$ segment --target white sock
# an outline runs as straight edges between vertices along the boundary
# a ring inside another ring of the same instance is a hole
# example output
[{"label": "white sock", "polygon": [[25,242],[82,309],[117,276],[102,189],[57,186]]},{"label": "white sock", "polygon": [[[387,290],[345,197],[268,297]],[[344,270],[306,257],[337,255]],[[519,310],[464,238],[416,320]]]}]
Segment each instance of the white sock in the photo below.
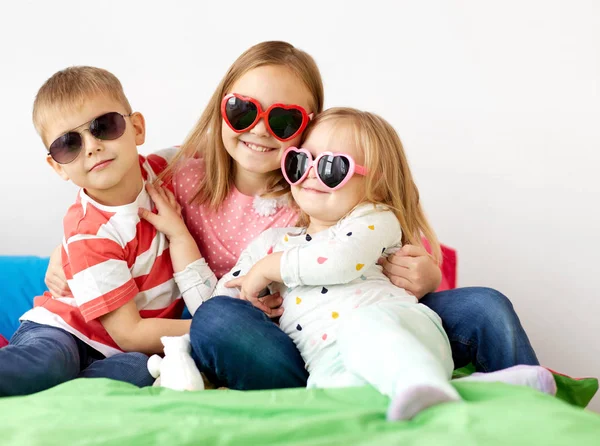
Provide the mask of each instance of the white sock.
[{"label": "white sock", "polygon": [[551,395],[555,395],[557,390],[555,381],[551,372],[540,366],[518,365],[512,367],[494,372],[486,373],[475,373],[468,377],[458,379],[457,381],[492,382],[501,382],[509,384],[525,386],[533,388],[537,390]]},{"label": "white sock", "polygon": [[404,390],[397,394],[392,400],[388,408],[387,415],[388,421],[407,420],[411,419],[420,412],[435,405],[448,402],[461,400],[458,394],[452,394],[432,385],[415,385]]}]

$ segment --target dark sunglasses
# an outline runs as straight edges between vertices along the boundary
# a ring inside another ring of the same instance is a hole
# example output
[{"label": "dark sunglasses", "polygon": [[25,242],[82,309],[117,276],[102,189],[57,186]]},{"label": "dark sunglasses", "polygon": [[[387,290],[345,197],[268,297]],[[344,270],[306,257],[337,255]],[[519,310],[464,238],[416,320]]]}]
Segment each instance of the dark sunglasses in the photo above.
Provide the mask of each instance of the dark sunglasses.
[{"label": "dark sunglasses", "polygon": [[[77,128],[86,127],[93,136],[100,140],[114,140],[120,137],[124,134],[126,127],[125,117],[129,117],[134,113],[123,115],[117,112],[110,112],[97,117]],[[64,134],[55,140],[50,146],[48,150],[51,157],[59,164],[67,164],[75,160],[80,153],[83,147],[83,139],[81,134],[85,129],[81,131],[73,130]]]},{"label": "dark sunglasses", "polygon": [[341,153],[323,152],[314,159],[309,151],[303,148],[289,147],[285,152],[282,158],[281,165],[283,176],[290,185],[295,185],[300,183],[306,179],[309,173],[310,169],[315,169],[317,181],[327,188],[333,191],[337,190],[344,186],[352,177],[355,173],[362,176],[367,175],[367,168],[363,166],[356,164],[353,158],[349,154]]},{"label": "dark sunglasses", "polygon": [[259,102],[255,99],[234,93],[225,96],[222,101],[221,106],[221,113],[223,118],[229,127],[236,133],[242,133],[251,129],[262,119],[264,119],[265,125],[269,133],[282,142],[292,139],[301,133],[306,127],[310,121],[311,117],[302,106],[295,105],[273,104],[267,110],[263,111]]}]

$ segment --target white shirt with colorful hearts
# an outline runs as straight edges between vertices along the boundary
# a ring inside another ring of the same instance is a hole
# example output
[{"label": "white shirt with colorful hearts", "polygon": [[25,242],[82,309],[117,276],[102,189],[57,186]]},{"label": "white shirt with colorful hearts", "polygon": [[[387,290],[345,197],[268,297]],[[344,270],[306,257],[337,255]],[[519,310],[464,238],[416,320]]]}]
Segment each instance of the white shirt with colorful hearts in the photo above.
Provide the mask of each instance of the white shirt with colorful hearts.
[{"label": "white shirt with colorful hearts", "polygon": [[307,234],[306,229],[297,227],[270,229],[258,236],[242,253],[235,267],[220,280],[213,295],[239,296],[239,290],[224,287],[224,283],[236,277],[243,276],[257,261],[273,252],[284,251],[281,262],[281,273],[284,283],[271,286],[273,291],[280,291],[284,299],[284,312],[280,319],[280,328],[292,338],[302,354],[310,373],[312,361],[324,347],[336,342],[337,325],[356,308],[363,307],[385,299],[399,299],[409,304],[417,304],[417,299],[391,283],[376,263],[379,257],[391,254],[401,247],[402,232],[396,216],[387,207],[365,204],[358,207],[333,227],[315,234]]}]

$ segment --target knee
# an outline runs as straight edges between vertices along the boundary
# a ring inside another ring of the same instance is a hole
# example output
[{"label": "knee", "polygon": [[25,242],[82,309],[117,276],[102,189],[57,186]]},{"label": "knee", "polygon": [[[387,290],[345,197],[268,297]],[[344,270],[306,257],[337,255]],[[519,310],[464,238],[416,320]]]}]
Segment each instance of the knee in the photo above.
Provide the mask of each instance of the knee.
[{"label": "knee", "polygon": [[469,289],[468,299],[466,303],[470,309],[468,313],[474,313],[475,319],[480,327],[485,327],[489,330],[498,330],[503,332],[512,331],[515,326],[520,323],[518,317],[510,300],[503,294],[495,289],[484,287],[474,287]]},{"label": "knee", "polygon": [[205,302],[198,308],[193,317],[191,325],[191,332],[201,332],[205,333],[218,332],[222,334],[229,331],[228,328],[234,328],[239,321],[245,319],[245,313],[251,305],[249,302],[225,296],[216,296]]},{"label": "knee", "polygon": [[196,351],[204,346],[210,347],[210,350],[230,347],[233,343],[238,344],[244,341],[247,336],[243,332],[243,327],[247,327],[250,317],[250,312],[255,309],[250,303],[246,301],[225,296],[216,296],[204,303],[198,308],[193,317],[190,329],[190,337],[193,351]]}]

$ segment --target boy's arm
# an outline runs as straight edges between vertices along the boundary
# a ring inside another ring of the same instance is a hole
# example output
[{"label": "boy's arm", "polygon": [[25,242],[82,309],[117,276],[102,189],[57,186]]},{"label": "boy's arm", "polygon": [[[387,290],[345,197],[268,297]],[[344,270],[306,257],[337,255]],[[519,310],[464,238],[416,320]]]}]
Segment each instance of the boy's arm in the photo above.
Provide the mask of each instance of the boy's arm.
[{"label": "boy's arm", "polygon": [[119,347],[125,351],[138,351],[146,353],[157,353],[162,351],[160,337],[166,335],[182,335],[189,332],[190,320],[142,319],[137,308],[135,300],[139,290],[129,268],[123,247],[116,240],[96,235],[77,234],[69,238],[67,242],[68,266],[72,274],[69,284],[78,307],[83,317],[87,322],[98,319]]},{"label": "boy's arm", "polygon": [[115,310],[99,318],[100,321],[108,333],[122,350],[128,352],[141,352],[149,355],[163,352],[164,348],[160,340],[160,336],[180,336],[189,333],[191,320],[184,320],[151,318],[145,319],[141,317],[134,300],[130,300],[129,302]]},{"label": "boy's arm", "polygon": [[[386,249],[395,246],[400,246],[402,234],[399,223],[394,213],[388,210],[377,210],[371,205],[366,205],[359,208],[335,226],[328,230],[329,235],[326,239],[316,238],[301,246],[297,246],[285,251],[281,256],[280,269],[282,281],[289,287],[293,287],[305,285],[322,285],[347,283],[358,278],[363,274],[363,270],[376,263]],[[272,262],[276,258],[264,261]],[[271,280],[277,279],[267,276]]]}]

